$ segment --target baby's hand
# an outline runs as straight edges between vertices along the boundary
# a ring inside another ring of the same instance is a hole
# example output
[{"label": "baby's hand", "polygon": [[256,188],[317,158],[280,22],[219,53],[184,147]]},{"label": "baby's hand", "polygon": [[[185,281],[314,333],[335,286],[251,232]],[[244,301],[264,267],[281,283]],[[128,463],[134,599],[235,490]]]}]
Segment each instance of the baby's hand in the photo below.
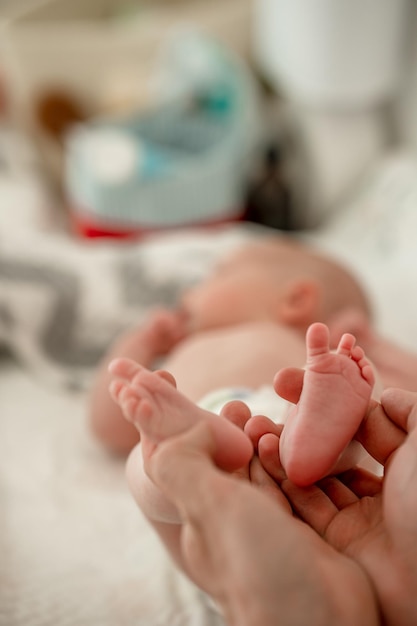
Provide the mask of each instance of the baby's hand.
[{"label": "baby's hand", "polygon": [[183,311],[180,309],[155,309],[145,323],[143,331],[147,339],[153,346],[153,351],[161,356],[166,354],[180,341],[188,334],[187,321]]}]

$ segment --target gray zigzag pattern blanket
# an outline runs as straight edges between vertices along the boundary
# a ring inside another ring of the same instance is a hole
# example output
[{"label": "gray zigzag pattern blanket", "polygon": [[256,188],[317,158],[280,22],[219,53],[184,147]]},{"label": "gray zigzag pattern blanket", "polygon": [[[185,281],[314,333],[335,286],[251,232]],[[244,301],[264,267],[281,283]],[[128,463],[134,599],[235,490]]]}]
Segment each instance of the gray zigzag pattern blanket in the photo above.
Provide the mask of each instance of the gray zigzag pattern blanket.
[{"label": "gray zigzag pattern blanket", "polygon": [[174,305],[181,290],[204,276],[219,255],[251,236],[251,230],[246,227],[235,226],[221,231],[178,231],[133,243],[84,242],[63,234],[39,233],[24,233],[20,237],[0,238],[0,345],[13,355],[36,374],[54,384],[78,388],[87,386],[102,355],[116,335],[131,325],[140,324],[153,307]]}]

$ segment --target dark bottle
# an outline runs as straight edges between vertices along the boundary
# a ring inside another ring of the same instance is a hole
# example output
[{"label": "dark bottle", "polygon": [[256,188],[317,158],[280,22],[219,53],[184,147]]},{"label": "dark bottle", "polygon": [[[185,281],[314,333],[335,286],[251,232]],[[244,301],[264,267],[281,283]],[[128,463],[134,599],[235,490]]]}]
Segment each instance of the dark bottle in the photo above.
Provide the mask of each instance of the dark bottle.
[{"label": "dark bottle", "polygon": [[266,149],[263,156],[260,170],[250,183],[247,190],[245,201],[245,220],[258,223],[270,227],[287,231],[294,229],[291,192],[284,173],[282,154],[280,148],[276,145],[270,145]]}]

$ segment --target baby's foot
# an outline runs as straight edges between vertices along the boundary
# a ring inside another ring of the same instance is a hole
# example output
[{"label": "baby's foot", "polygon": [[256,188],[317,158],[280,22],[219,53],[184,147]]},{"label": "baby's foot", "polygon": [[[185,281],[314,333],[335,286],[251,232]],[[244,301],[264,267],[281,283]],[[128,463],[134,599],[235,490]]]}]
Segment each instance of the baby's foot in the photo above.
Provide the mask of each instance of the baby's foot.
[{"label": "baby's foot", "polygon": [[[308,330],[306,336],[307,362],[302,384],[301,396],[295,408],[290,412],[281,435],[279,448],[281,461],[290,480],[301,487],[312,484],[330,472],[356,432],[366,412],[374,383],[374,375],[372,367],[359,346],[355,346],[355,336],[348,334],[343,335],[334,354],[329,350],[329,330],[324,324],[314,323]],[[279,374],[285,379],[285,370]]]},{"label": "baby's foot", "polygon": [[347,308],[333,316],[328,324],[330,336],[329,342],[332,349],[337,346],[343,334],[347,332],[354,335],[356,339],[364,349],[369,357],[369,342],[373,334],[369,318],[362,310],[355,308]]},{"label": "baby's foot", "polygon": [[120,406],[126,418],[134,424],[140,432],[144,457],[150,456],[157,445],[167,439],[188,430],[201,420],[209,420],[213,432],[214,444],[216,448],[216,462],[223,470],[232,471],[248,463],[253,453],[253,449],[249,439],[238,426],[227,420],[199,407],[187,398],[176,389],[173,377],[167,372],[152,372],[128,359],[117,359],[110,364],[109,370],[120,379],[113,381],[110,389],[113,397]]}]

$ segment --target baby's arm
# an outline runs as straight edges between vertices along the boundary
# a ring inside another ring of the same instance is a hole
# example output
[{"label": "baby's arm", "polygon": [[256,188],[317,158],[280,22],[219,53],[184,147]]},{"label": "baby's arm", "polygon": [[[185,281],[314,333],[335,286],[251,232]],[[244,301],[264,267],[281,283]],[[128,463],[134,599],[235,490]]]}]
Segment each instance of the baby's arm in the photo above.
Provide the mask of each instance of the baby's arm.
[{"label": "baby's arm", "polygon": [[108,366],[111,361],[118,357],[130,358],[150,368],[155,364],[156,359],[165,356],[185,335],[185,324],[181,312],[165,310],[155,310],[143,326],[129,331],[124,334],[115,341],[99,366],[91,392],[89,408],[89,423],[92,431],[97,439],[112,451],[121,454],[127,454],[139,440],[139,433],[132,425],[123,418],[120,408],[113,400],[109,393],[109,387],[112,377],[108,371]]}]

